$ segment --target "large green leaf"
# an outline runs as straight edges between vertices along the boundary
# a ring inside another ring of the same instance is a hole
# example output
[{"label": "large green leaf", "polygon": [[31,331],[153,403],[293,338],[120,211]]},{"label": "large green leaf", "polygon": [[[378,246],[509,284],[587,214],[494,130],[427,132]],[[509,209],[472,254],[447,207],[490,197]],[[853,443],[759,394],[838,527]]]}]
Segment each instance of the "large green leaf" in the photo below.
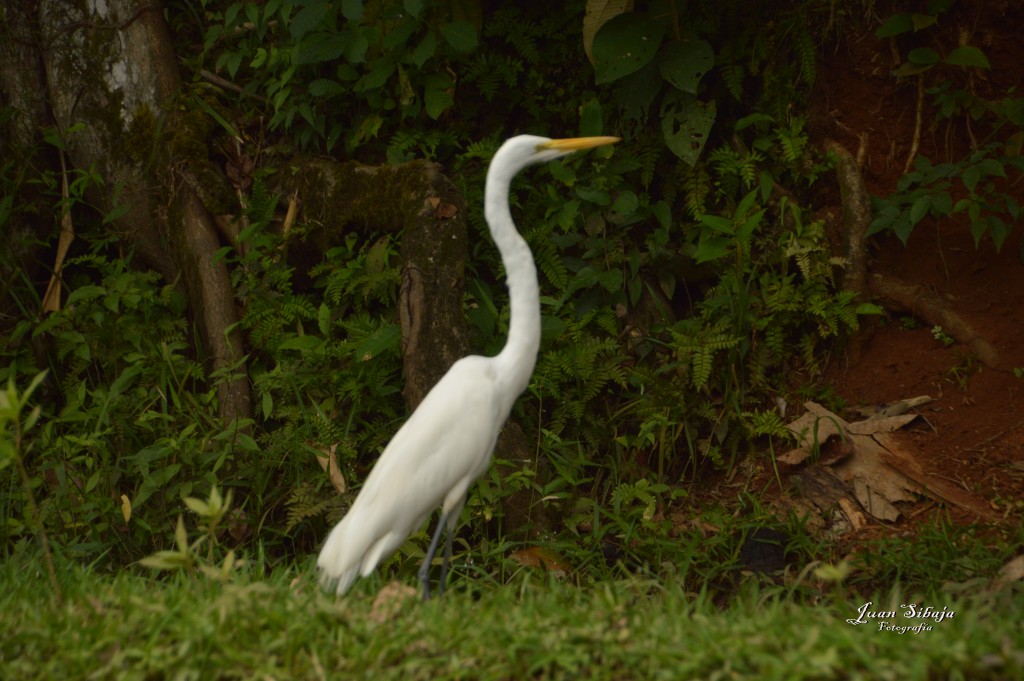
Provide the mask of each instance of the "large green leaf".
[{"label": "large green leaf", "polygon": [[641,69],[653,60],[663,39],[665,24],[640,14],[626,13],[615,17],[604,24],[595,36],[593,48],[596,82],[600,84],[610,83]]},{"label": "large green leaf", "polygon": [[472,24],[466,21],[454,21],[441,27],[441,34],[452,48],[460,52],[467,52],[476,48],[478,41],[476,30]]},{"label": "large green leaf", "polygon": [[969,67],[990,68],[991,66],[989,61],[985,54],[978,48],[967,45],[954,48],[944,60],[948,64]]},{"label": "large green leaf", "polygon": [[701,154],[716,117],[716,107],[714,101],[704,102],[689,94],[680,93],[675,97],[667,97],[661,108],[661,124],[664,140],[671,151],[678,157],[693,167]]},{"label": "large green leaf", "polygon": [[440,75],[427,76],[424,94],[424,101],[426,112],[432,119],[437,120],[443,112],[453,106],[454,102],[451,92],[453,85],[448,77]]},{"label": "large green leaf", "polygon": [[329,8],[329,4],[325,1],[318,1],[309,4],[299,11],[291,21],[289,25],[289,30],[291,35],[294,40],[299,41],[308,33],[319,26],[323,21]]},{"label": "large green leaf", "polygon": [[672,85],[682,91],[692,94],[696,94],[699,81],[714,65],[714,52],[710,44],[705,41],[690,41],[673,44],[666,51],[664,56],[660,62],[660,70],[662,77]]}]

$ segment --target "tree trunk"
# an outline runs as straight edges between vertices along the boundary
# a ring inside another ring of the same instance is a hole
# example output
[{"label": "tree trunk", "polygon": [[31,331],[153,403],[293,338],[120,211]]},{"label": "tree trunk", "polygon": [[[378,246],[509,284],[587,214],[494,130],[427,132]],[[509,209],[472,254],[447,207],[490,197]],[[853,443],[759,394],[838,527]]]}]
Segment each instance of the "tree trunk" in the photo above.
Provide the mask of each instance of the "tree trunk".
[{"label": "tree trunk", "polygon": [[[58,167],[59,161],[52,147],[46,148],[42,143],[42,129],[53,126],[45,96],[46,83],[41,54],[37,47],[37,34],[33,3],[9,2],[0,7],[0,107],[5,107],[5,118],[0,128],[0,167],[6,177],[20,178],[27,168]],[[54,227],[52,199],[43,195],[41,185],[16,181],[18,191],[7,208],[6,221],[0,223],[3,238],[0,243],[0,316],[6,319],[17,318],[28,302],[19,298],[17,292],[23,273],[42,289],[49,276],[46,249],[41,245]]]},{"label": "tree trunk", "polygon": [[[175,158],[175,140],[193,134],[173,105],[181,87],[175,54],[159,4],[124,0],[40,0],[38,20],[40,41],[52,113],[58,127],[65,132],[68,157],[77,169],[92,168],[105,182],[91,198],[106,214],[119,207],[125,212],[111,223],[112,231],[134,247],[136,254],[170,281],[182,280],[213,373],[233,368],[234,376],[218,380],[219,412],[225,422],[250,416],[250,391],[243,363],[242,337],[236,327],[238,316],[226,266],[211,259],[219,244],[213,219],[192,188],[198,183],[188,180],[207,160]],[[68,132],[78,122],[86,124],[80,131]]]},{"label": "tree trunk", "polygon": [[296,191],[303,204],[306,221],[322,225],[320,253],[327,251],[329,241],[357,226],[380,232],[405,231],[400,248],[403,259],[403,273],[399,304],[399,317],[402,333],[405,385],[403,393],[410,411],[414,409],[430,389],[457,359],[466,354],[468,346],[462,302],[464,266],[467,256],[466,202],[436,164],[418,161],[396,166],[368,166],[353,162],[341,164],[316,158],[299,165],[296,172]]}]

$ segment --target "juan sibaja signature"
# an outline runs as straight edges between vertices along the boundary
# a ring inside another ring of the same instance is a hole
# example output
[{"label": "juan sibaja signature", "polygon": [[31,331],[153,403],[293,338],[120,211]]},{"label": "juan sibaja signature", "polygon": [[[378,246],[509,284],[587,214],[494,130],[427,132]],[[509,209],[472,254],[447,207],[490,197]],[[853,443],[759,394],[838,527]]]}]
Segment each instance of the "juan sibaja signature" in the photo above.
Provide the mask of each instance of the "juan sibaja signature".
[{"label": "juan sibaja signature", "polygon": [[[856,619],[847,619],[847,624],[858,625],[877,622],[879,631],[892,631],[901,634],[911,631],[915,633],[932,630],[927,621],[920,621],[916,626],[908,626],[897,624],[895,620],[900,616],[896,610],[884,611],[870,611],[873,602],[867,602],[858,609]],[[945,606],[941,609],[913,604],[900,604],[903,619],[932,620],[936,623],[955,617],[956,612]]]}]

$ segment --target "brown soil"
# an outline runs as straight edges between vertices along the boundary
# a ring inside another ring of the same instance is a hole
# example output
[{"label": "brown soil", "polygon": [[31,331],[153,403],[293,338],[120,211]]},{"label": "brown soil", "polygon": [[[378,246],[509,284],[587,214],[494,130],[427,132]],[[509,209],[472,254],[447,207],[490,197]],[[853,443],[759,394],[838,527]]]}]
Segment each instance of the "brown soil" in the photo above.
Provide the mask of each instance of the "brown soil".
[{"label": "brown soil", "polygon": [[[931,289],[1000,353],[999,369],[983,366],[964,345],[947,347],[933,336],[931,327],[909,328],[894,317],[868,330],[859,360],[833,370],[828,377],[836,392],[852,405],[886,403],[925,393],[937,400],[924,408],[917,424],[897,434],[898,442],[930,472],[981,496],[1002,513],[1010,512],[1019,519],[1024,492],[1024,377],[1015,376],[1013,368],[1024,369],[1024,267],[1020,255],[1020,227],[998,251],[987,236],[977,248],[966,220],[925,221],[914,229],[905,248],[895,237],[876,239],[871,270]],[[841,43],[824,67],[819,87],[835,122],[833,137],[857,150],[859,134],[868,134],[862,169],[870,192],[884,196],[894,190],[911,149],[917,101],[916,77],[902,83],[889,74],[894,65],[890,43],[867,35]],[[986,71],[944,67],[955,79],[953,86],[966,88],[987,99],[1000,100],[1024,80],[1024,48],[1015,32],[1024,18],[1023,8],[1004,3],[969,3],[947,16],[937,42],[955,46],[962,35],[986,52],[993,68]],[[935,162],[961,157],[969,148],[971,132],[965,119],[937,123],[926,96],[919,152]],[[939,68],[925,75],[927,87],[936,83]],[[973,520],[968,514],[953,510],[954,519]],[[1021,200],[1020,186],[1007,188]]]},{"label": "brown soil", "polygon": [[[999,351],[1000,361],[997,370],[979,363],[966,345],[945,345],[934,337],[931,326],[914,319],[907,311],[888,309],[886,318],[866,328],[857,352],[838,358],[824,380],[849,407],[879,405],[926,394],[936,400],[920,409],[921,418],[895,434],[898,445],[912,455],[927,473],[953,483],[986,501],[1005,526],[1020,523],[1024,510],[1024,377],[1015,376],[1014,368],[1024,370],[1024,277],[1019,226],[998,253],[988,236],[976,248],[967,220],[926,220],[916,226],[906,246],[894,237],[872,236],[869,271],[927,287]],[[955,88],[965,88],[989,100],[1010,96],[1010,89],[1024,82],[1024,48],[1016,33],[1024,23],[1024,8],[1007,2],[965,2],[942,18],[942,28],[926,41],[923,36],[910,36],[895,44],[874,37],[873,30],[840,39],[819,70],[814,133],[818,141],[833,138],[855,153],[862,144],[862,172],[870,193],[884,197],[894,191],[912,147],[917,107],[917,77],[898,79],[891,75],[897,57],[916,45],[950,49],[958,44],[978,45],[991,60],[991,70],[938,67],[925,75],[927,88],[947,76]],[[970,151],[971,136],[985,133],[978,125],[972,129],[965,117],[939,122],[926,95],[919,152],[936,163],[961,158]],[[977,515],[929,499],[901,508],[902,518],[894,523],[874,522],[848,541],[890,534],[906,535],[921,523],[948,517],[959,524],[979,522]],[[1020,184],[1003,189],[1021,201],[1024,197]],[[829,210],[838,214],[838,191]],[[879,6],[879,16],[890,16]]]}]

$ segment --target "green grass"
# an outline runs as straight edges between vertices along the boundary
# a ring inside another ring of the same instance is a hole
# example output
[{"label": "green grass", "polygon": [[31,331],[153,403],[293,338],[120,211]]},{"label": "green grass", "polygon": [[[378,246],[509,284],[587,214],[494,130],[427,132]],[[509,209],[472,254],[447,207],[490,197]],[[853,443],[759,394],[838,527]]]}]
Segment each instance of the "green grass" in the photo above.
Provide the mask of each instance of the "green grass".
[{"label": "green grass", "polygon": [[[1001,679],[1024,678],[1024,636],[1019,621],[1024,595],[1019,589],[954,596],[940,591],[913,599],[893,594],[873,598],[872,610],[896,610],[909,601],[957,613],[917,634],[879,631],[877,624],[849,625],[865,598],[791,591],[754,585],[741,589],[724,609],[707,597],[684,592],[672,582],[637,579],[596,583],[585,588],[546,580],[540,573],[522,572],[510,585],[476,588],[477,582],[463,579],[443,598],[424,603],[414,596],[392,600],[390,608],[373,603],[380,590],[374,580],[365,580],[342,600],[321,592],[307,571],[280,570],[261,580],[240,573],[229,583],[181,575],[162,580],[130,573],[104,576],[83,568],[62,570],[63,605],[55,603],[45,573],[26,557],[14,557],[0,567],[0,679],[32,679],[554,679]],[[898,615],[898,624],[916,624]]]}]

